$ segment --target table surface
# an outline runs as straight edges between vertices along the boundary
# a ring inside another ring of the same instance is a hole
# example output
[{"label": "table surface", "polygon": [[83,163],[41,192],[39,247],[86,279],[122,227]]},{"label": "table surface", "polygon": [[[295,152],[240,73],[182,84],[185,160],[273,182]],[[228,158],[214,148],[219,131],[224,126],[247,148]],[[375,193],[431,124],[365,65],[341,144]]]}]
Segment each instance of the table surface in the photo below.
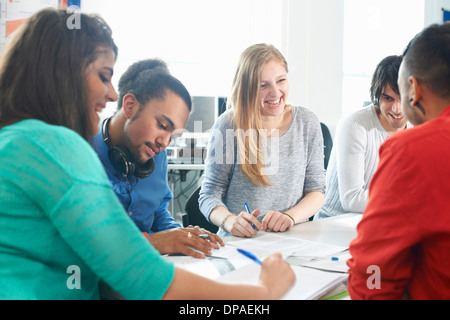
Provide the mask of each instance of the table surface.
[{"label": "table surface", "polygon": [[[321,242],[341,246],[348,247],[353,239],[356,238],[357,232],[356,227],[362,217],[362,214],[350,213],[328,218],[309,222],[298,224],[289,231],[282,233],[275,233],[283,236],[297,238],[307,240]],[[237,237],[231,236],[224,239],[226,241],[242,239]]]},{"label": "table surface", "polygon": [[[291,229],[290,231],[282,233],[276,233],[283,236],[324,243],[345,247],[349,247],[352,240],[356,238],[357,234],[357,226],[362,217],[362,214],[350,213],[329,218],[298,224]],[[346,290],[346,281],[333,290],[328,292],[321,299],[332,297],[337,300],[349,300],[350,298]],[[243,238],[231,237],[226,237],[225,242],[232,240],[237,240]]]},{"label": "table surface", "polygon": [[349,246],[351,241],[357,236],[357,232],[356,228],[362,217],[362,214],[355,214],[351,213],[328,218],[296,225],[293,229],[283,234],[286,236],[327,243],[342,246]]},{"label": "table surface", "polygon": [[168,164],[168,170],[184,170],[188,171],[193,170],[205,170],[205,164],[180,164],[170,163],[172,164]]}]

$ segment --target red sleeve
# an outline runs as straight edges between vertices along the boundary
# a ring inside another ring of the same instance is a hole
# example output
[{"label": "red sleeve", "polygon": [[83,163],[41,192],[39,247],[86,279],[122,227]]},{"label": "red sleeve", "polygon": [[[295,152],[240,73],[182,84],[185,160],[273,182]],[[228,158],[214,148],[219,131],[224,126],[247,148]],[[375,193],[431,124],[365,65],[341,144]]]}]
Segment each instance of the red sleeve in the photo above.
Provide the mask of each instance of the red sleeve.
[{"label": "red sleeve", "polygon": [[413,213],[421,194],[419,179],[413,157],[404,145],[400,145],[397,140],[392,141],[388,140],[380,149],[380,161],[378,169],[372,180],[369,191],[369,202],[360,223],[357,228],[358,235],[349,247],[352,258],[348,261],[349,271],[349,278],[348,289],[352,299],[401,299],[412,272],[413,260],[412,250],[419,237],[415,229],[415,223],[411,223],[414,218]]}]

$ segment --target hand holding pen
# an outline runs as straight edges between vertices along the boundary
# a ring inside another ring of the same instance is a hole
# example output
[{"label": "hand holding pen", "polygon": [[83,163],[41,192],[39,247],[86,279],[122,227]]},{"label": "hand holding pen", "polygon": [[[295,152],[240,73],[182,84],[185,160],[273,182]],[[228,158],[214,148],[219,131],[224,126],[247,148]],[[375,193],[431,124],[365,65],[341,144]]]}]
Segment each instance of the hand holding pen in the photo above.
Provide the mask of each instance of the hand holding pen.
[{"label": "hand holding pen", "polygon": [[[245,207],[247,213],[251,215],[252,214],[246,201],[244,204],[244,208]],[[258,230],[253,222],[252,225],[253,229],[257,231]]]},{"label": "hand holding pen", "polygon": [[243,255],[252,260],[256,263],[261,266],[260,282],[268,288],[272,288],[272,294],[276,299],[280,299],[286,292],[288,287],[289,288],[294,284],[296,280],[295,275],[288,262],[284,261],[281,254],[277,253],[269,256],[263,261],[250,252],[242,249],[237,249],[239,253],[243,254]]},{"label": "hand holding pen", "polygon": [[258,209],[251,212],[247,204],[244,204],[245,211],[243,211],[237,216],[235,218],[230,229],[231,234],[235,236],[242,237],[252,237],[256,235],[258,231],[262,231],[263,227],[261,223],[257,219],[261,211]]}]

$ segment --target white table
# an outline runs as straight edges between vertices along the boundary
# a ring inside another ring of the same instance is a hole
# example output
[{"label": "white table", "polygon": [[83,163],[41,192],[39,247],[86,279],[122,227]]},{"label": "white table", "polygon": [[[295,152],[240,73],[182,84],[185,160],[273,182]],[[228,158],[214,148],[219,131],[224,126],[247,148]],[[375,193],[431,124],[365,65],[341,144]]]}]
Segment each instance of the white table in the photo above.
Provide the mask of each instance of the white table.
[{"label": "white table", "polygon": [[[294,226],[292,230],[282,233],[273,233],[288,237],[298,238],[306,240],[321,242],[341,246],[348,247],[350,243],[357,235],[356,227],[362,217],[362,214],[350,213],[349,214],[339,215],[334,217],[298,224]],[[223,239],[225,242],[234,240],[243,239],[238,237],[231,236]]]},{"label": "white table", "polygon": [[188,171],[193,170],[205,170],[205,164],[168,164],[168,170],[184,170]]},{"label": "white table", "polygon": [[282,235],[296,238],[327,243],[342,246],[349,246],[350,242],[355,238],[357,234],[356,227],[362,217],[362,214],[346,214],[328,218],[296,225],[293,229],[287,232]]},{"label": "white table", "polygon": [[[292,230],[284,233],[273,233],[284,237],[301,239],[335,245],[337,246],[348,247],[350,242],[357,236],[356,227],[363,216],[360,214],[348,214],[296,225]],[[171,262],[185,263],[184,267],[190,271],[215,280],[220,274],[224,274],[222,269],[228,269],[223,267],[223,264],[229,267],[227,260],[217,259],[198,260],[190,257],[172,257]],[[232,237],[228,237],[222,240],[227,242],[235,240],[241,240],[245,238]],[[243,260],[242,264],[244,265],[248,262]],[[295,262],[288,259],[290,264]],[[342,291],[342,288],[338,288],[338,292]],[[297,260],[294,265],[298,265]],[[234,268],[229,269],[234,271]],[[347,285],[344,282],[343,286]]]},{"label": "white table", "polygon": [[[296,225],[289,231],[281,233],[274,233],[285,237],[289,237],[331,244],[339,246],[348,247],[353,239],[356,238],[357,232],[356,228],[362,217],[362,214],[352,213],[340,215],[334,217],[298,224]],[[223,239],[225,242],[242,239],[246,239],[232,236]]]}]

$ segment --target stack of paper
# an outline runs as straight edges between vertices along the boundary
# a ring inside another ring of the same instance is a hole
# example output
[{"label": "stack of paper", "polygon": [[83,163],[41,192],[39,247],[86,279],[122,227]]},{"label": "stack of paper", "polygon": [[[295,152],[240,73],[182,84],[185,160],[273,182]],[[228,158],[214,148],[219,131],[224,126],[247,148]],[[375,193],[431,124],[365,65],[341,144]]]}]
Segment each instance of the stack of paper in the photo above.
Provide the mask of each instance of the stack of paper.
[{"label": "stack of paper", "polygon": [[236,248],[231,248],[228,251],[231,257],[232,252],[235,256],[229,259],[225,258],[210,257],[207,259],[196,259],[190,256],[178,255],[173,255],[163,256],[166,260],[173,263],[178,267],[193,273],[212,279],[216,279],[221,276],[246,265],[252,263],[250,260],[237,253]]},{"label": "stack of paper", "polygon": [[293,263],[292,261],[289,261],[291,264],[298,265],[305,267],[313,268],[326,271],[336,272],[347,273],[349,268],[348,269],[347,260],[351,258],[350,252],[347,251],[334,255],[334,257],[319,257],[311,259],[309,261],[297,263]]},{"label": "stack of paper", "polygon": [[[291,266],[296,276],[296,283],[282,299],[285,300],[311,300],[318,299],[327,292],[339,285],[347,279],[347,274],[325,272],[314,269],[295,266]],[[224,275],[216,280],[227,283],[253,284],[257,284],[258,282],[261,267],[255,264],[250,264]]]},{"label": "stack of paper", "polygon": [[[248,250],[260,250],[264,255],[258,257],[263,258],[272,253],[277,252],[281,252],[284,258],[291,256],[306,257],[326,257],[346,250],[349,248],[329,244],[306,240],[278,235],[278,234],[265,233],[254,238],[231,241],[227,241],[227,246],[232,246]],[[254,251],[252,253],[258,256]]]},{"label": "stack of paper", "polygon": [[254,284],[258,283],[261,267],[257,264],[238,252],[237,248],[246,249],[261,260],[276,252],[280,252],[285,259],[291,264],[296,276],[296,285],[282,298],[288,300],[304,300],[317,299],[329,291],[343,283],[348,278],[346,262],[349,256],[347,248],[323,243],[300,239],[269,233],[260,233],[255,238],[233,240],[227,241],[225,246],[217,250],[212,250],[212,255],[207,259],[195,259],[191,257],[175,256],[166,256],[167,260],[174,262],[177,266],[206,277],[229,283],[248,283]]}]

